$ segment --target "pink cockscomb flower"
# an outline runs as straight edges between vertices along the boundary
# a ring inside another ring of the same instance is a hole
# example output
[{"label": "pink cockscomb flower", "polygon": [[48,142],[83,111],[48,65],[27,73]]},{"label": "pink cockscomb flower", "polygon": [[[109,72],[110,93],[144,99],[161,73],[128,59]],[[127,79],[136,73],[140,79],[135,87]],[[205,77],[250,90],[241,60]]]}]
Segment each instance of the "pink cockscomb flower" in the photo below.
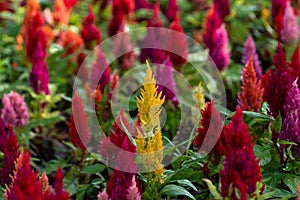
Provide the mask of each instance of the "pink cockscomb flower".
[{"label": "pink cockscomb flower", "polygon": [[106,192],[107,191],[102,191],[104,192],[99,192],[97,196],[98,200],[109,200],[108,196]]},{"label": "pink cockscomb flower", "polygon": [[[284,117],[281,130],[279,133],[279,139],[285,140],[296,143],[297,144],[296,146],[292,146],[292,153],[293,153],[295,157],[300,158],[300,105],[300,91],[296,82],[296,80],[288,90],[284,105]],[[284,148],[288,148],[289,147],[284,145],[283,144]]]},{"label": "pink cockscomb flower", "polygon": [[283,25],[280,36],[281,41],[285,44],[288,45],[292,44],[297,43],[297,42],[299,38],[299,31],[298,20],[296,14],[295,14],[291,5],[289,1],[288,1],[284,12],[283,21]]},{"label": "pink cockscomb flower", "polygon": [[137,186],[136,179],[134,175],[132,178],[132,185],[129,187],[127,193],[128,191],[127,196],[127,200],[141,200],[141,196],[139,190],[139,188]]},{"label": "pink cockscomb flower", "polygon": [[242,63],[245,67],[250,58],[251,55],[252,57],[252,59],[255,70],[258,77],[259,79],[262,75],[262,69],[260,64],[261,64],[258,56],[256,52],[255,42],[254,42],[253,38],[249,35],[244,45],[243,55],[242,59]]},{"label": "pink cockscomb flower", "polygon": [[220,171],[221,193],[224,198],[228,197],[234,200],[246,200],[248,195],[252,197],[257,190],[263,191],[264,187],[257,188],[258,183],[262,181],[262,175],[260,171],[259,161],[256,158],[253,149],[253,143],[250,134],[248,130],[248,125],[243,122],[242,112],[240,108],[238,108],[235,114],[232,118],[230,123],[223,128],[224,137],[225,157],[222,170]]},{"label": "pink cockscomb flower", "polygon": [[46,51],[43,48],[41,44],[42,43],[38,43],[37,48],[35,53],[34,58],[32,62],[32,71],[31,69],[29,80],[30,78],[30,84],[33,89],[36,93],[40,93],[44,92],[47,96],[50,92],[48,87],[49,79],[49,75],[48,68],[45,62],[46,55]]},{"label": "pink cockscomb flower", "polygon": [[3,97],[2,101],[3,107],[2,112],[2,116],[1,116],[6,123],[10,123],[14,126],[20,127],[24,126],[28,123],[29,117],[27,106],[24,100],[25,96],[23,95],[21,96],[17,93],[13,91],[12,90],[9,94],[5,94]]}]

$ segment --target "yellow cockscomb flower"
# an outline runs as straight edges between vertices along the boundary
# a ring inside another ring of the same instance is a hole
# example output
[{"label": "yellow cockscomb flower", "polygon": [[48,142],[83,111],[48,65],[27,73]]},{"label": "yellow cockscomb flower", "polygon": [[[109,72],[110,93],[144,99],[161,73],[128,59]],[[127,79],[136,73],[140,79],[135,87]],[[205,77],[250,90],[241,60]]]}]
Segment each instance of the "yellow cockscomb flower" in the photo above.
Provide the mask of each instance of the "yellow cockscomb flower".
[{"label": "yellow cockscomb flower", "polygon": [[141,95],[137,99],[137,104],[139,115],[138,114],[141,127],[141,130],[138,130],[138,138],[136,139],[137,147],[137,151],[142,154],[142,160],[145,170],[149,171],[153,171],[153,173],[159,177],[161,177],[164,171],[162,164],[163,156],[163,147],[162,136],[159,117],[161,111],[160,108],[164,102],[165,98],[163,97],[161,92],[159,93],[157,92],[157,88],[155,77],[154,79],[153,74],[148,62],[147,61],[147,66],[146,75],[144,79],[143,87],[141,90]]},{"label": "yellow cockscomb flower", "polygon": [[202,82],[199,82],[197,90],[195,97],[197,101],[198,105],[200,111],[204,108],[206,104],[205,103],[205,98],[203,94],[203,89],[201,83]]}]

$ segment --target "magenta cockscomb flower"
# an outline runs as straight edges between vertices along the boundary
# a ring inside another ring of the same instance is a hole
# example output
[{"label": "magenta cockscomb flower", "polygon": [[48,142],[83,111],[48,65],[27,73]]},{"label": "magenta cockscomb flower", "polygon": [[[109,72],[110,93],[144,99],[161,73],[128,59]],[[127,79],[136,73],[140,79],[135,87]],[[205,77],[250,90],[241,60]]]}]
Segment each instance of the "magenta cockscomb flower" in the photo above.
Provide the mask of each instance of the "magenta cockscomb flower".
[{"label": "magenta cockscomb flower", "polygon": [[[279,139],[280,139],[296,143],[298,145],[292,147],[292,153],[298,158],[300,158],[300,91],[296,82],[296,80],[288,90],[287,97],[286,95],[284,106],[284,120],[283,118],[282,128],[279,134]],[[282,147],[286,148],[289,146],[284,146]]]},{"label": "magenta cockscomb flower", "polygon": [[104,192],[99,192],[97,196],[98,200],[109,200],[108,196],[106,192],[107,191],[102,191]]},{"label": "magenta cockscomb flower", "polygon": [[281,38],[280,38],[283,43],[287,45],[293,44],[298,42],[299,36],[299,31],[298,20],[296,14],[295,14],[291,5],[289,1],[288,1],[284,12],[283,21],[283,27],[280,34]]},{"label": "magenta cockscomb flower", "polygon": [[173,22],[175,19],[177,15],[179,9],[177,3],[177,1],[175,0],[169,0],[168,3],[165,14],[167,18],[170,21],[168,22]]},{"label": "magenta cockscomb flower", "polygon": [[248,126],[243,121],[242,112],[240,108],[237,108],[236,114],[232,117],[231,121],[228,125],[224,127],[223,131],[224,137],[225,157],[222,170],[220,171],[221,193],[224,198],[228,197],[234,200],[246,200],[248,196],[253,196],[257,190],[263,191],[264,187],[257,188],[257,183],[262,182],[262,175],[260,171],[259,161],[256,158],[253,149],[253,143],[250,134],[248,130]]},{"label": "magenta cockscomb flower", "polygon": [[13,91],[12,90],[9,94],[5,94],[3,97],[2,101],[3,107],[2,112],[2,116],[1,116],[6,123],[10,123],[14,126],[20,127],[24,126],[28,123],[29,117],[27,106],[24,100],[24,95],[21,96],[17,93]]},{"label": "magenta cockscomb flower", "polygon": [[178,106],[179,102],[176,96],[176,84],[174,80],[173,73],[174,68],[173,70],[172,64],[169,57],[168,56],[166,60],[161,67],[161,65],[158,65],[157,70],[157,75],[156,79],[158,84],[158,93],[162,92],[165,97],[166,100],[170,100],[175,106]]},{"label": "magenta cockscomb flower", "polygon": [[213,47],[209,49],[209,54],[212,59],[216,65],[218,69],[222,71],[223,70],[227,68],[230,62],[230,55],[228,47],[228,37],[227,32],[224,26],[225,25],[221,25],[216,31],[216,39]]},{"label": "magenta cockscomb flower", "polygon": [[223,19],[228,15],[230,14],[230,1],[228,0],[213,0],[213,3],[216,8],[217,11],[220,17]]},{"label": "magenta cockscomb flower", "polygon": [[262,76],[262,72],[261,63],[257,54],[256,51],[255,43],[251,35],[249,35],[244,45],[244,48],[242,60],[243,65],[246,66],[246,65],[250,58],[251,55],[252,57],[252,61],[258,78],[260,78]]},{"label": "magenta cockscomb flower", "polygon": [[33,89],[36,93],[40,93],[43,92],[48,95],[50,92],[48,86],[49,81],[49,77],[48,68],[45,62],[46,52],[41,43],[40,42],[37,44],[37,48],[35,53],[34,58],[32,61],[32,69],[30,73],[30,84]]}]

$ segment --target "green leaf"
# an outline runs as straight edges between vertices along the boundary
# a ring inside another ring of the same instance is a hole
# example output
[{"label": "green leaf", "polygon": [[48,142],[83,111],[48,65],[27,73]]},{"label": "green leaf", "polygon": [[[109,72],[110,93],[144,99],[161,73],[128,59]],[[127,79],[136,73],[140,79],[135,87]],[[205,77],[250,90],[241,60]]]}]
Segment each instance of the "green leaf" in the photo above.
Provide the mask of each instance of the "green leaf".
[{"label": "green leaf", "polygon": [[183,187],[171,184],[169,185],[164,186],[164,188],[158,193],[161,195],[174,196],[183,195],[181,196],[186,196],[194,200],[195,200],[195,199],[191,193],[190,193],[184,188]]},{"label": "green leaf", "polygon": [[127,129],[127,128],[124,124],[122,120],[122,117],[120,117],[120,122],[123,128],[123,129],[131,142],[135,147],[137,146],[136,142],[130,133]]},{"label": "green leaf", "polygon": [[106,166],[101,164],[95,164],[84,168],[83,170],[82,168],[82,172],[88,174],[93,174],[100,173],[106,169]]},{"label": "green leaf", "polygon": [[263,147],[258,145],[254,145],[254,148],[253,149],[256,156],[260,161],[259,165],[264,166],[269,163],[270,163],[272,158],[271,156],[270,149],[267,149]]},{"label": "green leaf", "polygon": [[296,176],[291,174],[288,174],[284,175],[283,181],[293,193],[297,193],[297,189],[298,185],[300,182],[300,177],[298,176]]},{"label": "green leaf", "polygon": [[282,118],[280,114],[279,114],[275,120],[273,126],[275,131],[278,132],[281,130],[282,124]]},{"label": "green leaf", "polygon": [[208,187],[211,194],[213,195],[214,199],[222,199],[221,195],[219,193],[216,188],[209,179],[207,179],[203,178],[202,180],[206,182]]}]

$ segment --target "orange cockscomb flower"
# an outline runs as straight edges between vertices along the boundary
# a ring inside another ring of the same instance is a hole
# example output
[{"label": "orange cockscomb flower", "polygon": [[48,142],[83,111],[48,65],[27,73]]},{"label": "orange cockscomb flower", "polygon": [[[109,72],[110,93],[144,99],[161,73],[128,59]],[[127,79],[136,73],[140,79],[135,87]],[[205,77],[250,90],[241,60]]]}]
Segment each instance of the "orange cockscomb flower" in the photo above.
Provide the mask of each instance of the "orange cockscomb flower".
[{"label": "orange cockscomb flower", "polygon": [[76,34],[69,29],[68,30],[62,33],[58,42],[63,47],[65,51],[64,56],[66,56],[74,53],[79,50],[82,46],[83,45],[83,41],[79,34]]},{"label": "orange cockscomb flower", "polygon": [[69,23],[70,10],[67,7],[64,1],[65,0],[55,0],[53,8],[52,17],[56,24],[68,25]]},{"label": "orange cockscomb flower", "polygon": [[259,112],[263,101],[263,96],[264,90],[261,86],[261,81],[258,81],[257,78],[252,59],[251,55],[250,58],[243,71],[242,76],[242,81],[243,87],[242,85],[242,90],[243,91],[238,94],[238,100],[239,104],[243,110]]}]

